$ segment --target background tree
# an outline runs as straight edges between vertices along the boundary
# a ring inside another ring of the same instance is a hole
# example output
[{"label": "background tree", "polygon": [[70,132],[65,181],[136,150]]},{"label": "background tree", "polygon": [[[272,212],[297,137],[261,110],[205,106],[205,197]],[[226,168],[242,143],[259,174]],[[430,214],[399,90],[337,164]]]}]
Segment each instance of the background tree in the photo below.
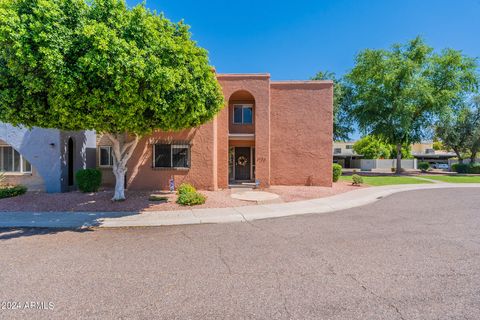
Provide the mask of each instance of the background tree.
[{"label": "background tree", "polygon": [[[403,144],[401,150],[401,158],[404,159],[413,159],[413,156],[411,150],[411,145],[409,144]],[[397,146],[395,145],[389,145],[390,149],[390,154],[389,158],[392,159],[396,159],[397,157]]]},{"label": "background tree", "polygon": [[327,71],[320,71],[315,76],[310,79],[315,80],[334,80],[334,94],[333,117],[333,137],[334,141],[346,141],[350,139],[350,134],[354,131],[353,128],[354,122],[349,113],[349,107],[351,103],[352,92],[351,88],[343,78],[337,78],[335,73]]},{"label": "background tree", "polygon": [[123,0],[59,0],[41,1],[19,0],[1,0],[0,5],[0,121],[30,127],[34,126],[67,130],[81,130],[88,129],[107,134],[113,145],[114,172],[116,179],[114,200],[124,200],[124,179],[127,163],[141,136],[148,134],[158,129],[168,131],[194,127],[211,120],[224,104],[222,93],[208,60],[207,52],[191,40],[188,26],[181,22],[173,23],[160,14],[147,10],[143,4],[129,9]]},{"label": "background tree", "polygon": [[436,137],[440,138],[445,147],[454,151],[458,158],[460,163],[462,163],[464,159],[464,155],[468,156],[472,164],[475,163],[477,154],[480,149],[480,98],[476,97],[471,104],[463,102],[458,106],[451,108],[448,113],[444,114],[436,124],[435,129]]},{"label": "background tree", "polygon": [[426,129],[433,124],[435,119],[444,112],[446,108],[461,97],[464,92],[472,91],[477,88],[476,61],[461,54],[461,52],[450,49],[443,50],[440,54],[434,53],[432,48],[427,45],[418,37],[404,45],[395,45],[389,50],[365,50],[357,56],[355,66],[347,77],[353,86],[354,103],[351,107],[351,113],[358,123],[360,130],[365,133],[375,135],[383,139],[387,143],[396,145],[397,153],[397,173],[401,173],[402,146],[421,141],[426,135]]},{"label": "background tree", "polygon": [[378,158],[389,159],[391,152],[391,146],[385,143],[376,137],[371,135],[368,135],[355,142],[353,149],[357,154],[362,155],[366,159],[380,159]]},{"label": "background tree", "polygon": [[438,139],[436,136],[433,142],[433,149],[437,151],[444,150],[446,149],[443,143],[441,142],[443,141],[438,140]]}]

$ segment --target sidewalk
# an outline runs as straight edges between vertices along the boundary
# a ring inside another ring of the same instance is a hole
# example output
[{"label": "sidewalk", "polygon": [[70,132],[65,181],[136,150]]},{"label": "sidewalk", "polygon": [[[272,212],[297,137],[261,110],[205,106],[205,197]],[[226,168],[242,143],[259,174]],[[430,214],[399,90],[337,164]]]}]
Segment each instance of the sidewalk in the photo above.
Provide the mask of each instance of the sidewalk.
[{"label": "sidewalk", "polygon": [[0,227],[41,227],[50,228],[121,227],[141,227],[211,223],[245,222],[254,220],[314,213],[325,213],[352,208],[372,203],[382,198],[398,192],[427,189],[450,188],[480,188],[480,184],[476,183],[455,184],[445,183],[435,184],[397,185],[363,188],[329,197],[295,202],[212,209],[190,209],[178,211],[155,211],[139,214],[135,212],[0,212]]}]

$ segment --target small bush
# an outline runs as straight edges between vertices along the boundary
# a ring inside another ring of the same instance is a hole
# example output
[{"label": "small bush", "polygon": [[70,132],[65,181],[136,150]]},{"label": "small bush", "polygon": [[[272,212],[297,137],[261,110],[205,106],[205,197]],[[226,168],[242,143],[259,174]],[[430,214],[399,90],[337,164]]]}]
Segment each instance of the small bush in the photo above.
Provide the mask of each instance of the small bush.
[{"label": "small bush", "polygon": [[182,193],[178,195],[177,202],[178,204],[183,205],[190,206],[204,204],[206,200],[205,196],[197,192],[185,192],[187,193]]},{"label": "small bush", "polygon": [[82,169],[76,172],[76,183],[80,191],[85,192],[97,192],[101,184],[102,176],[101,171],[97,169]]},{"label": "small bush", "polygon": [[364,183],[363,179],[360,175],[354,174],[352,177],[352,185],[360,185]]},{"label": "small bush", "polygon": [[452,170],[458,173],[468,173],[469,167],[469,165],[467,164],[461,163],[457,163],[452,165]]},{"label": "small bush", "polygon": [[183,183],[178,187],[177,191],[177,195],[180,195],[188,193],[194,193],[197,191],[195,187],[192,185],[188,183]]},{"label": "small bush", "polygon": [[27,189],[28,188],[22,185],[18,185],[16,186],[8,186],[0,188],[0,199],[3,198],[13,197],[21,195],[25,193],[26,193]]},{"label": "small bush", "polygon": [[396,168],[395,167],[391,167],[391,171],[392,173],[396,172]]},{"label": "small bush", "polygon": [[430,164],[427,162],[420,162],[419,164],[418,162],[418,167],[422,172],[426,172],[430,167]]},{"label": "small bush", "polygon": [[470,165],[468,169],[468,173],[475,174],[480,174],[480,164],[476,163],[475,163],[471,165]]},{"label": "small bush", "polygon": [[333,182],[337,182],[342,173],[342,166],[340,164],[334,163],[332,166]]}]

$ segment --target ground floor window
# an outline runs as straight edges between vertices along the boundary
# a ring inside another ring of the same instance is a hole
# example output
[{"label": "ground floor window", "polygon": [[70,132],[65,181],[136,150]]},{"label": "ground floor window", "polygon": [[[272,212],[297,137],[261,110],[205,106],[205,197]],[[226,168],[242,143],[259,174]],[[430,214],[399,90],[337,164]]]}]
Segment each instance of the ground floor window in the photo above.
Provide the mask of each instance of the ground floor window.
[{"label": "ground floor window", "polygon": [[99,149],[99,165],[103,167],[113,166],[113,151],[111,146],[100,146]]},{"label": "ground floor window", "polygon": [[156,168],[190,168],[190,146],[187,144],[159,144],[154,144],[153,151],[153,166]]},{"label": "ground floor window", "polygon": [[0,171],[5,172],[31,173],[32,170],[31,165],[26,159],[24,159],[22,155],[11,146],[0,146]]}]

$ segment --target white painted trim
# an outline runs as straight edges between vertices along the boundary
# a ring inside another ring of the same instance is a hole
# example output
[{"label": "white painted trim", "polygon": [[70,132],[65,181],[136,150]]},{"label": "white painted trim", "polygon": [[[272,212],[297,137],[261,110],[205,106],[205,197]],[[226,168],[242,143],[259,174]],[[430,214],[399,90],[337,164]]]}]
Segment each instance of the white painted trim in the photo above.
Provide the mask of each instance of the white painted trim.
[{"label": "white painted trim", "polygon": [[101,162],[101,149],[104,148],[108,148],[108,155],[109,163],[112,156],[112,146],[106,145],[100,145],[102,146],[98,146],[98,151],[99,149],[98,156],[99,157],[98,159],[99,167],[104,168],[109,168],[113,167],[113,163],[108,165],[102,165]]},{"label": "white painted trim", "polygon": [[1,151],[4,148],[10,148],[12,151],[11,158],[12,156],[12,167],[14,167],[14,163],[15,153],[16,151],[18,153],[20,158],[19,159],[20,163],[19,165],[20,171],[1,171],[0,169],[0,172],[2,172],[6,175],[15,175],[32,174],[32,167],[30,163],[31,170],[29,171],[24,171],[24,161],[29,161],[25,159],[24,159],[22,154],[13,148],[13,146],[6,144],[1,144],[0,147],[0,152],[1,150],[0,159],[3,165],[3,151]]},{"label": "white painted trim", "polygon": [[255,134],[251,133],[253,134],[232,133],[229,133],[229,140],[249,140],[254,141],[255,139]]}]

